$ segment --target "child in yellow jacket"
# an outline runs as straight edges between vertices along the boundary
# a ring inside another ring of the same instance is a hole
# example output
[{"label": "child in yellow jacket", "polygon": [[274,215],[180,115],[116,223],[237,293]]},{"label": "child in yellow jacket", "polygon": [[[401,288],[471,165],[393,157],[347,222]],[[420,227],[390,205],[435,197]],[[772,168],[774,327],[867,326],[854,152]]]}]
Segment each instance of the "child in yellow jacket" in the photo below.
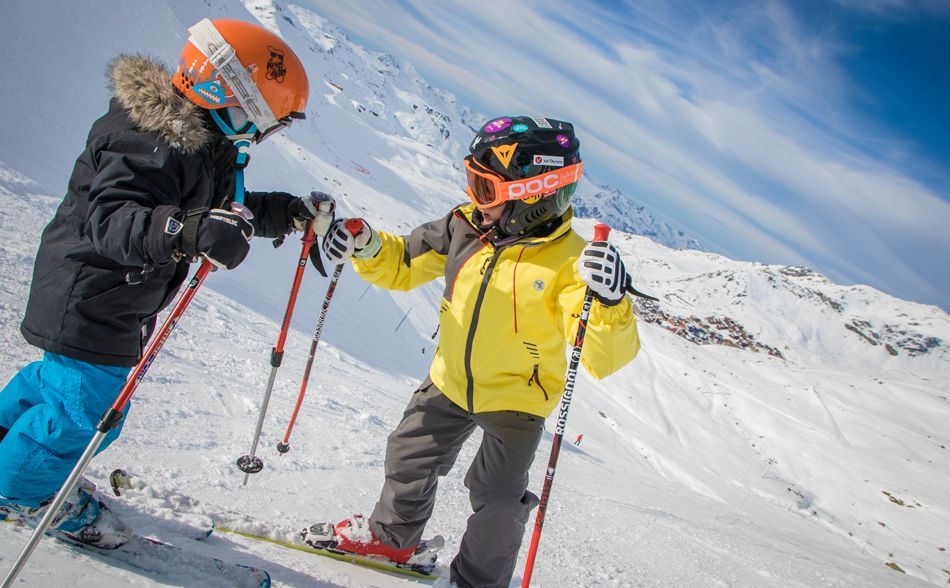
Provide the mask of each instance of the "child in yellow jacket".
[{"label": "child in yellow jacket", "polygon": [[355,553],[382,556],[425,569],[435,563],[433,554],[417,549],[434,505],[438,477],[449,472],[465,440],[479,427],[484,431],[481,447],[465,478],[474,512],[451,567],[451,580],[460,587],[509,586],[528,517],[539,499],[527,490],[529,470],[542,435],[544,419],[556,408],[565,383],[565,344],[573,342],[585,290],[590,286],[597,300],[591,310],[581,362],[594,377],[603,378],[632,360],[639,350],[639,338],[631,303],[625,294],[630,281],[618,252],[607,242],[587,243],[571,229],[571,200],[583,168],[572,124],[563,121],[525,116],[494,118],[478,132],[464,161],[471,203],[456,207],[442,218],[422,225],[403,238],[377,231],[366,225],[354,238],[339,219],[324,239],[324,251],[332,264],[352,257],[355,270],[371,283],[388,289],[409,290],[442,276],[446,281],[440,311],[440,342],[426,380],[413,395],[400,424],[389,437],[385,463],[386,478],[380,498],[368,522],[359,517],[336,524],[314,524],[305,536],[309,542]]}]

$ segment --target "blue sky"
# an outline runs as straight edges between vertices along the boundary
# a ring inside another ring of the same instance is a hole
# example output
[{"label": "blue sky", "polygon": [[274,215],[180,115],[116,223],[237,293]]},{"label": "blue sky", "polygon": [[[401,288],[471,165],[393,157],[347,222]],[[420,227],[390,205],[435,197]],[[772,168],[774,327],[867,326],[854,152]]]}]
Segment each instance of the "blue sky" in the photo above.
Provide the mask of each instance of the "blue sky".
[{"label": "blue sky", "polygon": [[331,0],[304,0],[369,47],[405,58],[433,83],[451,90],[460,100],[487,115],[537,113],[575,122],[588,173],[617,187],[699,238],[708,248],[738,259],[811,266],[840,283],[866,283],[898,296],[950,308],[950,18],[950,0],[863,0],[718,2],[659,0],[628,2],[446,2],[370,0],[348,3]]}]

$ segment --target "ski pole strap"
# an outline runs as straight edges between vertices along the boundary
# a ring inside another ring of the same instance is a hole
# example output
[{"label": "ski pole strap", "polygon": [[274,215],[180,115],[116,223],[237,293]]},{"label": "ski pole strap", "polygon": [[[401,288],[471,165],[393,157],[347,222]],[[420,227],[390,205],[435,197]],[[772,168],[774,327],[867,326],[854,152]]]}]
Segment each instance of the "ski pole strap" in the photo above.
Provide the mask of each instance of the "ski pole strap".
[{"label": "ski pole strap", "polygon": [[181,232],[181,238],[180,243],[181,251],[187,258],[192,259],[198,257],[197,242],[198,227],[204,215],[209,209],[206,207],[190,209],[186,211]]},{"label": "ski pole strap", "polygon": [[314,245],[308,252],[309,259],[318,272],[323,277],[328,277],[328,275],[320,253],[320,247]]},{"label": "ski pole strap", "polygon": [[641,292],[632,286],[632,284],[629,280],[626,286],[626,291],[634,296],[648,300],[659,302],[659,299]]}]

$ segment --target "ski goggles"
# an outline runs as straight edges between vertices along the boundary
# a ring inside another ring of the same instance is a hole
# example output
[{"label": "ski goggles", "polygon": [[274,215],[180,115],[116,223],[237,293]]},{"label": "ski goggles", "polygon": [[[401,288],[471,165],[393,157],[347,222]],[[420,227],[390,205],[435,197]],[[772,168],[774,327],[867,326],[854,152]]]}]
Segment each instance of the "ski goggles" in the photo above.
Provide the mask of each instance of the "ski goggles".
[{"label": "ski goggles", "polygon": [[255,142],[259,143],[271,136],[290,127],[295,119],[305,119],[305,114],[295,112],[287,116],[277,120],[277,123],[268,129],[261,131],[259,129],[255,137]]},{"label": "ski goggles", "polygon": [[521,200],[555,191],[560,188],[577,182],[582,174],[583,162],[571,165],[527,178],[508,181],[498,174],[486,168],[469,156],[463,160],[467,176],[466,192],[475,205],[482,209],[494,207],[513,200]]},{"label": "ski goggles", "polygon": [[[227,136],[233,140],[245,139],[259,143],[269,137],[291,126],[294,120],[306,118],[300,113],[294,113],[280,119],[272,126],[263,132],[258,129],[256,125],[249,117],[244,109],[239,106],[233,106],[223,109],[210,111],[211,116],[218,126]],[[227,118],[220,113],[224,109],[227,113]]]}]

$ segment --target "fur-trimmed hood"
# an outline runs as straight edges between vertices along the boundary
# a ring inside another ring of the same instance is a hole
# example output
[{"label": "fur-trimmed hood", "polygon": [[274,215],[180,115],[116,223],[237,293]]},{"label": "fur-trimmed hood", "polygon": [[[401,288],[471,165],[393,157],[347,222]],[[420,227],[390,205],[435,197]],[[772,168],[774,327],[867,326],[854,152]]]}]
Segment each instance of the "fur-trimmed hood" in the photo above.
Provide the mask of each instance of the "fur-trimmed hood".
[{"label": "fur-trimmed hood", "polygon": [[151,57],[139,55],[120,55],[110,63],[107,73],[113,95],[128,112],[131,119],[140,129],[158,134],[172,146],[188,153],[194,153],[208,143],[213,134],[206,126],[200,109],[185,98],[176,93],[172,81],[172,73],[161,63]]}]

